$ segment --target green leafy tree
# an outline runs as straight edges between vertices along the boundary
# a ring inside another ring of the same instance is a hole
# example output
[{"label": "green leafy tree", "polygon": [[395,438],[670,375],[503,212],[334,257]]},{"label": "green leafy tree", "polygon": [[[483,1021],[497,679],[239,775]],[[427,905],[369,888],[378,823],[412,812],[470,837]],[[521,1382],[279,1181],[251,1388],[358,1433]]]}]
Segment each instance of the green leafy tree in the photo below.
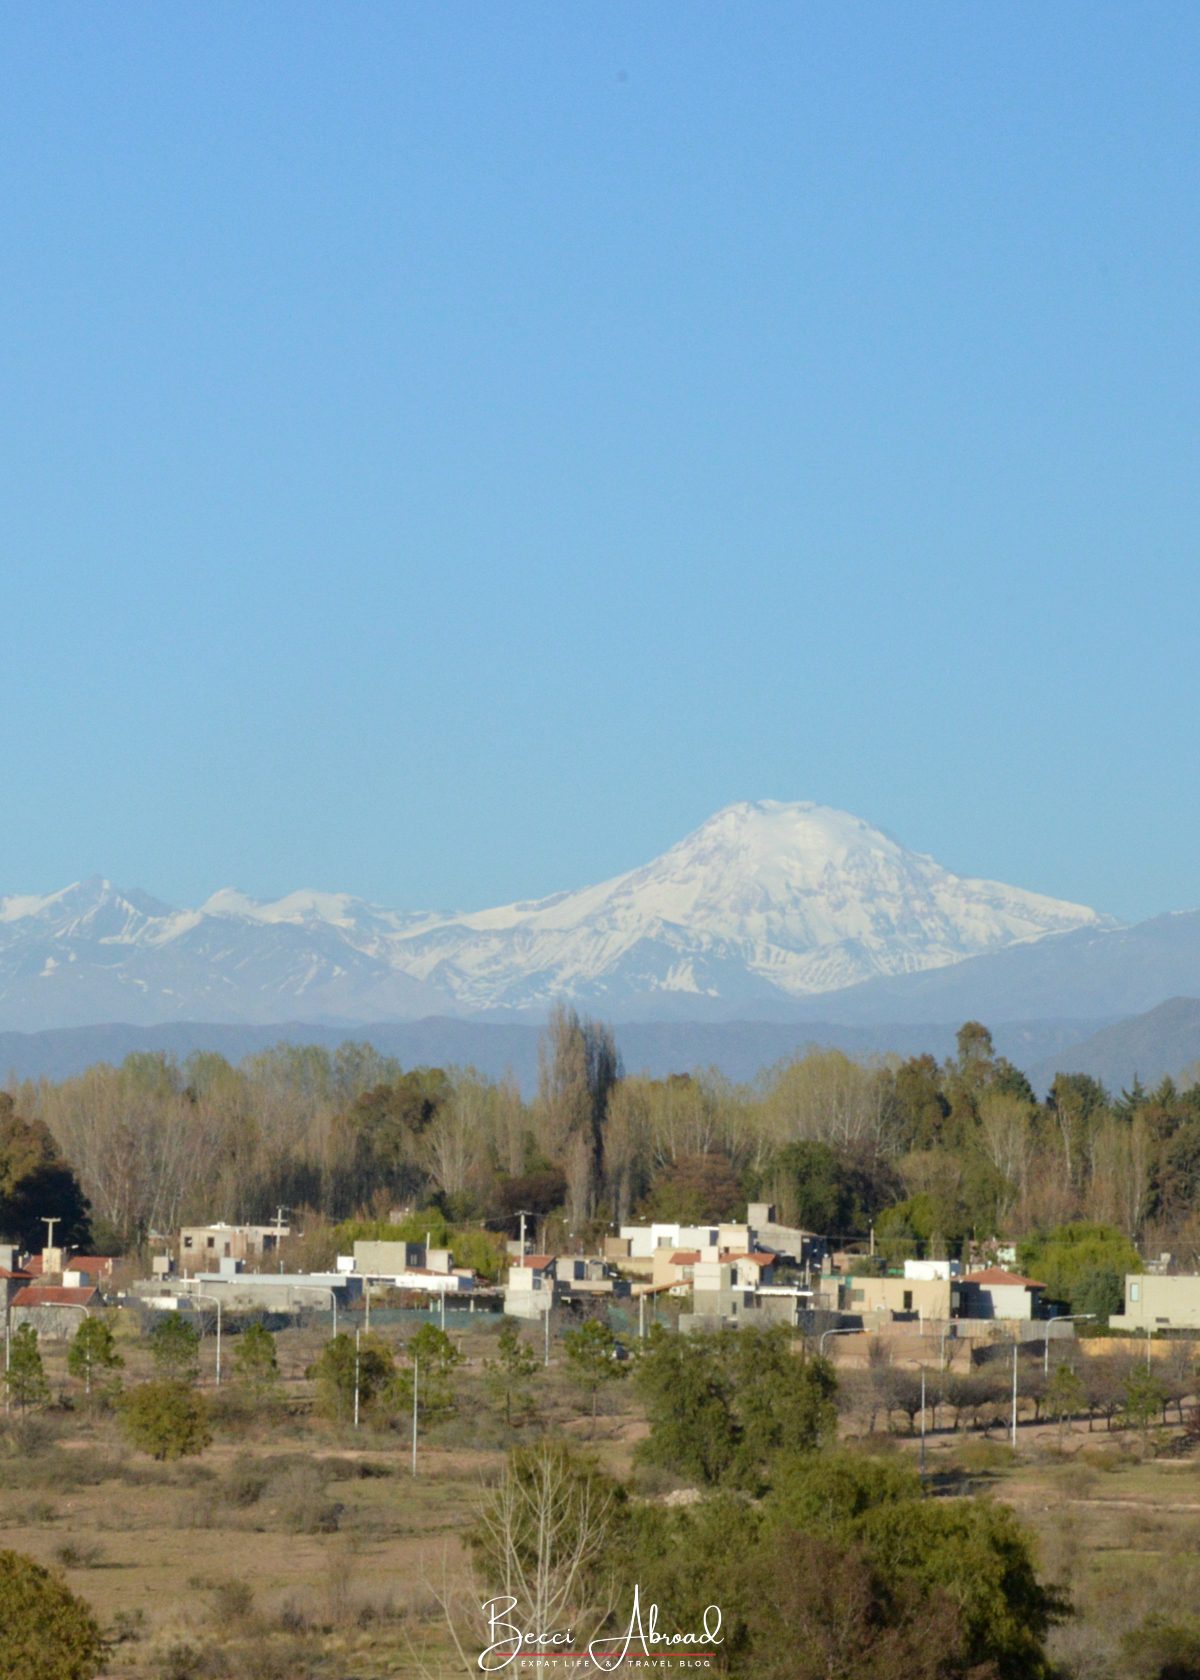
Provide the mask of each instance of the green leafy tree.
[{"label": "green leafy tree", "polygon": [[103,1664],[105,1647],[100,1628],[88,1607],[68,1589],[64,1582],[38,1563],[12,1550],[1,1550],[0,1555],[0,1680],[93,1680]]},{"label": "green leafy tree", "polygon": [[16,1405],[22,1414],[31,1409],[47,1405],[51,1396],[39,1349],[37,1332],[30,1324],[21,1324],[11,1337],[9,1370],[4,1375],[10,1402]]},{"label": "green leafy tree", "polygon": [[745,1621],[756,1680],[943,1680],[963,1674],[961,1616],[945,1590],[923,1590],[907,1579],[892,1580],[875,1564],[865,1547],[798,1534],[781,1536],[776,1564],[769,1582],[756,1558],[743,1563],[740,1573],[747,1582]]},{"label": "green leafy tree", "polygon": [[861,1169],[827,1143],[815,1140],[805,1140],[786,1145],[776,1156],[772,1177],[774,1193],[786,1221],[809,1231],[840,1237],[866,1230],[870,1215],[871,1192]]},{"label": "green leafy tree", "polygon": [[634,1372],[634,1383],[646,1410],[650,1432],[637,1448],[638,1457],[704,1487],[714,1487],[734,1478],[740,1443],[740,1425],[736,1410],[734,1377],[727,1364],[716,1356],[715,1338],[672,1334],[656,1325],[641,1346]]},{"label": "green leafy tree", "polygon": [[120,1398],[118,1406],[122,1427],[133,1445],[158,1460],[169,1460],[200,1454],[212,1441],[209,1405],[205,1398],[187,1382],[178,1380],[156,1380],[130,1388]]},{"label": "green leafy tree", "polygon": [[406,1351],[413,1364],[399,1373],[396,1385],[397,1404],[404,1413],[411,1413],[415,1373],[419,1416],[425,1422],[438,1421],[453,1412],[455,1405],[453,1374],[463,1358],[448,1335],[432,1324],[425,1324],[409,1339]]},{"label": "green leafy tree", "polygon": [[154,1325],[150,1334],[151,1351],[156,1370],[164,1382],[196,1382],[199,1372],[201,1338],[198,1330],[178,1312],[164,1314]]},{"label": "green leafy tree", "polygon": [[344,1425],[353,1419],[356,1382],[358,1391],[360,1416],[381,1412],[395,1380],[395,1361],[390,1347],[376,1333],[356,1338],[342,1331],[325,1344],[320,1356],[308,1370],[307,1376],[316,1383],[318,1408],[329,1421]]},{"label": "green leafy tree", "polygon": [[833,1366],[826,1358],[809,1355],[784,1327],[768,1329],[745,1329],[729,1332],[726,1340],[717,1342],[731,1367],[740,1429],[740,1458],[746,1478],[755,1478],[777,1452],[802,1453],[813,1451],[835,1436],[837,1419],[835,1400],[837,1385]]},{"label": "green leafy tree", "polygon": [[604,1387],[624,1377],[626,1371],[616,1357],[616,1338],[610,1326],[600,1319],[590,1319],[583,1324],[566,1332],[563,1338],[563,1346],[572,1380],[590,1397],[593,1426],[597,1415],[599,1393]]},{"label": "green leafy tree", "polygon": [[88,1205],[74,1171],[63,1158],[48,1127],[42,1120],[28,1121],[16,1113],[11,1095],[0,1091],[0,1237],[29,1249],[37,1248],[45,1237],[44,1219],[52,1216],[59,1221],[55,1238],[62,1244],[77,1246],[89,1242]]},{"label": "green leafy tree", "polygon": [[538,1367],[537,1357],[527,1341],[522,1338],[518,1327],[512,1319],[506,1318],[499,1333],[495,1358],[485,1361],[486,1380],[489,1391],[502,1406],[506,1423],[512,1425],[515,1410],[518,1416],[523,1416],[529,1410],[531,1380]]},{"label": "green leafy tree", "polygon": [[103,1318],[88,1316],[81,1321],[68,1351],[67,1363],[70,1374],[85,1385],[85,1393],[91,1398],[96,1383],[102,1384],[105,1394],[111,1394],[119,1381],[114,1374],[124,1367],[124,1359],[117,1350],[111,1326]]},{"label": "green leafy tree", "polygon": [[641,1458],[704,1486],[758,1487],[770,1458],[781,1452],[811,1452],[831,1439],[836,1425],[834,1372],[826,1359],[804,1356],[782,1327],[772,1330],[727,1330],[714,1334],[672,1336],[659,1329],[649,1336],[637,1361],[635,1382],[648,1414],[649,1434],[637,1449]]},{"label": "green leafy tree", "polygon": [[[1093,1311],[1113,1298],[1111,1279],[1142,1271],[1142,1261],[1135,1246],[1117,1228],[1097,1223],[1077,1222],[1054,1229],[1047,1237],[1022,1243],[1019,1248],[1020,1270],[1044,1283],[1049,1299],[1066,1303],[1072,1313]],[[1115,1295],[1119,1304],[1123,1290]]]},{"label": "green leafy tree", "polygon": [[269,1405],[278,1401],[280,1389],[280,1379],[275,1338],[262,1324],[250,1324],[236,1340],[233,1359],[235,1379],[252,1403],[257,1406]]},{"label": "green leafy tree", "polygon": [[1166,1397],[1166,1389],[1154,1371],[1138,1361],[1130,1370],[1125,1383],[1123,1412],[1128,1423],[1141,1431],[1144,1448],[1148,1447],[1150,1426],[1161,1418]]},{"label": "green leafy tree", "polygon": [[999,1680],[1051,1680],[1044,1645],[1046,1634],[1067,1608],[1060,1595],[1038,1581],[1030,1541],[1009,1506],[978,1499],[947,1501],[926,1498],[914,1471],[844,1451],[781,1458],[764,1506],[772,1557],[786,1550],[785,1536],[822,1537],[837,1544],[861,1547],[879,1577],[893,1588],[913,1588],[913,1603],[939,1604],[944,1597],[955,1609],[957,1650],[948,1650],[947,1674],[973,1670],[995,1673]]}]

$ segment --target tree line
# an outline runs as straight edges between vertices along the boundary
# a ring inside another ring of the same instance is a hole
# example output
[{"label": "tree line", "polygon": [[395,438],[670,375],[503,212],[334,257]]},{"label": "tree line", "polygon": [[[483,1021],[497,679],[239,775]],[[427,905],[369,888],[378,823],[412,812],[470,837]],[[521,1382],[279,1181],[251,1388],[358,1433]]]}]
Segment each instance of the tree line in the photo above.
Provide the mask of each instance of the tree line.
[{"label": "tree line", "polygon": [[395,1209],[426,1210],[450,1226],[510,1229],[520,1209],[542,1221],[547,1242],[590,1239],[634,1217],[695,1221],[741,1217],[748,1199],[775,1202],[779,1218],[844,1243],[862,1243],[872,1229],[884,1257],[959,1254],[968,1242],[1000,1235],[1024,1241],[1032,1264],[1064,1229],[1101,1244],[1092,1266],[1117,1278],[1141,1249],[1170,1249],[1184,1266],[1200,1263],[1200,1085],[1172,1082],[1111,1093],[1088,1075],[1062,1074],[1040,1099],[979,1023],[963,1025],[953,1057],[853,1057],[830,1049],[808,1048],[740,1086],[711,1069],[653,1078],[623,1070],[611,1028],[564,1007],[555,1010],[542,1037],[538,1090],[526,1100],[512,1079],[489,1079],[472,1069],[404,1068],[366,1043],[348,1042],[336,1050],[283,1044],[234,1066],[217,1054],[139,1053],[68,1079],[14,1082],[0,1098],[0,1238],[37,1246],[47,1213],[63,1219],[55,1238],[122,1253],[184,1223],[266,1221],[283,1204],[297,1226],[385,1221]]}]

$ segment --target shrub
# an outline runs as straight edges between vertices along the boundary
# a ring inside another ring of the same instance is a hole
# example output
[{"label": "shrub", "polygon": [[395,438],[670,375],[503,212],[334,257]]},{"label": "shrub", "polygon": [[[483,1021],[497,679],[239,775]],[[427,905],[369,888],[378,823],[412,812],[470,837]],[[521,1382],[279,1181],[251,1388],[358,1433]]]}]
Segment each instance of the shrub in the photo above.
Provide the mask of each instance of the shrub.
[{"label": "shrub", "polygon": [[76,1542],[67,1542],[57,1547],[54,1554],[57,1562],[65,1568],[90,1568],[99,1567],[104,1561],[105,1555],[102,1546],[96,1543]]},{"label": "shrub", "polygon": [[299,1534],[325,1534],[337,1532],[344,1509],[341,1503],[329,1497],[321,1473],[314,1464],[301,1463],[290,1467],[271,1486],[272,1501],[280,1524],[287,1532]]},{"label": "shrub", "polygon": [[98,1624],[87,1607],[50,1571],[14,1551],[0,1551],[0,1680],[91,1680],[99,1671],[103,1657],[103,1641]]},{"label": "shrub", "polygon": [[248,1508],[259,1501],[268,1483],[268,1476],[253,1459],[242,1454],[232,1465],[225,1482],[225,1492],[229,1503],[238,1508]]},{"label": "shrub", "polygon": [[212,1440],[207,1401],[184,1381],[155,1381],[136,1386],[123,1396],[119,1404],[122,1426],[134,1446],[161,1461],[199,1454]]}]

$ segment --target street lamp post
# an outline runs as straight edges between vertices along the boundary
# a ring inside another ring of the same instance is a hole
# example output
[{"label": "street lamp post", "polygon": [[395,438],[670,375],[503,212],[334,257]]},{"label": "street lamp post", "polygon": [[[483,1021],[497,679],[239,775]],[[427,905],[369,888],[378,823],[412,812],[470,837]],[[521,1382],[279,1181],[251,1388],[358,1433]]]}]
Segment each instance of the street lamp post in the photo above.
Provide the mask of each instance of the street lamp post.
[{"label": "street lamp post", "polygon": [[314,1285],[301,1285],[300,1287],[307,1291],[314,1291],[326,1294],[330,1301],[332,1309],[332,1336],[337,1337],[337,1323],[338,1313],[336,1292],[330,1287]]},{"label": "street lamp post", "polygon": [[860,1330],[852,1328],[833,1328],[822,1332],[819,1338],[819,1356],[823,1356],[825,1342],[829,1337],[854,1334],[865,1334],[870,1332],[866,1329]]},{"label": "street lamp post", "polygon": [[[1060,1315],[1047,1321],[1048,1325],[1055,1322],[1074,1322],[1094,1319],[1096,1315],[1091,1313],[1084,1314]],[[1048,1378],[1049,1370],[1048,1365],[1049,1339],[1048,1328],[1044,1341],[1044,1376]]]}]

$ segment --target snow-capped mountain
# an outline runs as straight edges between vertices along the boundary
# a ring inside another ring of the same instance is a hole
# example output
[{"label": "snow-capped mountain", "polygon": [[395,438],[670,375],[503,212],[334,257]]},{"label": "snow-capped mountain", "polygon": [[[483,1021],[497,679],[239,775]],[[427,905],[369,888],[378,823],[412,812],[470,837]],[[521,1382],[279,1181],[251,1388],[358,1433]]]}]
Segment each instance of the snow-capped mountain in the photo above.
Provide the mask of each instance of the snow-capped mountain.
[{"label": "snow-capped mountain", "polygon": [[412,926],[397,941],[407,970],[475,1008],[544,1006],[559,996],[579,996],[620,1009],[670,996],[741,1003],[833,992],[867,979],[938,967],[1007,945],[1103,921],[1093,910],[986,881],[957,877],[858,818],[819,805],[763,802],[730,805],[649,865],[582,891]]},{"label": "snow-capped mountain", "polygon": [[0,898],[0,1027],[28,1029],[102,1021],[219,1020],[258,1023],[293,1019],[367,1021],[464,1012],[541,1011],[561,996],[625,1020],[664,1014],[733,1013],[784,1005],[877,978],[912,974],[1061,932],[1114,925],[1090,909],[1003,885],[955,875],[855,817],[819,805],[760,802],[729,806],[651,863],[596,886],[474,913],[398,913],[342,894],[300,891],[266,904],[226,888],[195,910],[175,909],[96,877],[45,897]]}]

